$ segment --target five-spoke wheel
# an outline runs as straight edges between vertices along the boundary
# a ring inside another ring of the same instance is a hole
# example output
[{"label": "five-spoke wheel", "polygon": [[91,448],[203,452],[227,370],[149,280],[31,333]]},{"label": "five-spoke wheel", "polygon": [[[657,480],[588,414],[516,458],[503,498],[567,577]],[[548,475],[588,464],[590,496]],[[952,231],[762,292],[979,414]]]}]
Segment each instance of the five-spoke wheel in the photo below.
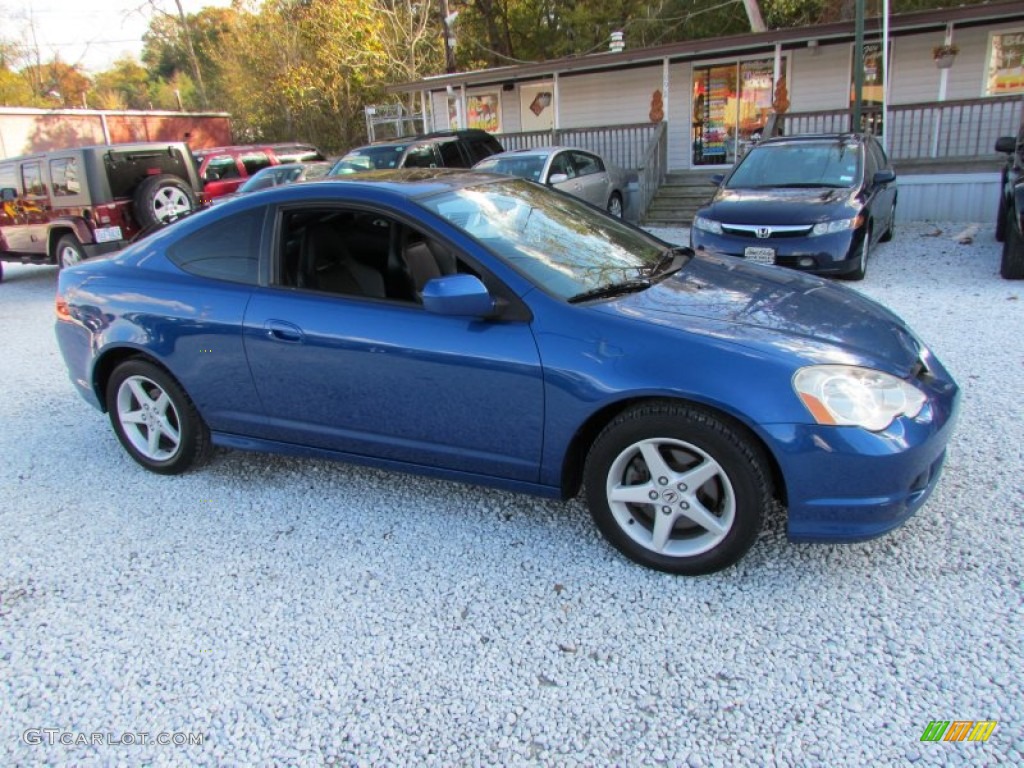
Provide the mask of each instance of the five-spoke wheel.
[{"label": "five-spoke wheel", "polygon": [[771,497],[770,480],[761,448],[743,429],[703,409],[675,403],[656,403],[630,409],[611,422],[595,441],[587,460],[585,480],[587,501],[597,525],[610,542],[631,559],[653,568],[681,574],[703,574],[733,565],[753,544]]},{"label": "five-spoke wheel", "polygon": [[114,371],[107,388],[106,399],[111,422],[121,443],[137,462],[156,473],[175,474],[182,472],[205,454],[209,441],[208,431],[191,401],[177,383],[160,368],[144,360],[131,360],[122,364]]}]

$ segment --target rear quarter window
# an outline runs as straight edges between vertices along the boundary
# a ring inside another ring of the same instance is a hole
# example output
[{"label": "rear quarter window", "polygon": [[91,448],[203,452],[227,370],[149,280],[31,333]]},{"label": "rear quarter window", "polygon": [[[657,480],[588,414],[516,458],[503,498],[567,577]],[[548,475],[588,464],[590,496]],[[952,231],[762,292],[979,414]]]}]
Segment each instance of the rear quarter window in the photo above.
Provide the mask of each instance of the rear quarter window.
[{"label": "rear quarter window", "polygon": [[197,276],[226,281],[254,285],[258,283],[259,250],[264,214],[264,208],[258,208],[227,217],[214,225],[197,231],[183,238],[168,249],[168,258],[184,271]]}]

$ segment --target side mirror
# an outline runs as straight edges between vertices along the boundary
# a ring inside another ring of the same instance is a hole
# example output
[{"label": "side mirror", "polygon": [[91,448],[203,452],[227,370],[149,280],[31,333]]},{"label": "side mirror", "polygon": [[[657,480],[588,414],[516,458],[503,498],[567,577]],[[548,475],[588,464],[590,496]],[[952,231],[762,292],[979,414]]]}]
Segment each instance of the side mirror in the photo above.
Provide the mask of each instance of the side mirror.
[{"label": "side mirror", "polygon": [[550,185],[554,185],[562,183],[568,181],[569,178],[567,174],[561,173],[556,173],[549,176],[548,182]]},{"label": "side mirror", "polygon": [[1012,136],[1004,136],[998,138],[995,144],[995,151],[997,152],[1011,154],[1015,152],[1016,148],[1016,139]]},{"label": "side mirror", "polygon": [[458,274],[429,280],[424,287],[422,297],[424,308],[433,314],[456,316],[485,317],[492,314],[495,308],[495,301],[479,278],[466,274]]},{"label": "side mirror", "polygon": [[12,202],[18,197],[16,188],[6,187],[1,189],[0,190],[0,201],[5,202]]},{"label": "side mirror", "polygon": [[710,182],[712,185],[719,186],[724,179],[724,174],[715,174],[710,177]]},{"label": "side mirror", "polygon": [[896,178],[896,173],[892,170],[885,169],[887,170],[880,170],[875,173],[873,177],[873,181],[874,185],[879,186],[892,183]]}]

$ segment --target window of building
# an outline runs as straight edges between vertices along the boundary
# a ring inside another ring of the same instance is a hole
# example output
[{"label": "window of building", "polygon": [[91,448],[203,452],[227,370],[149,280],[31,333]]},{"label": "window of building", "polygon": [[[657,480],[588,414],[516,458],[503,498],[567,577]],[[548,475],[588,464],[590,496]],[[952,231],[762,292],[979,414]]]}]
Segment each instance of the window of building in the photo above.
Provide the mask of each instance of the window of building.
[{"label": "window of building", "polygon": [[986,78],[984,96],[997,96],[1024,93],[1024,28],[1001,32],[991,33],[989,37]]}]

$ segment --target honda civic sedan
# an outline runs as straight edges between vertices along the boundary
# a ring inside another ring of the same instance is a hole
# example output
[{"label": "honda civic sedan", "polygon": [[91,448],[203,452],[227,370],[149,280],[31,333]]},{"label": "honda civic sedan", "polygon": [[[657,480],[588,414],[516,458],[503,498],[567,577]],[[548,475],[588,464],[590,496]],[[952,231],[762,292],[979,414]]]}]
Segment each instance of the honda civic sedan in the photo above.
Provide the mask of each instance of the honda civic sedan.
[{"label": "honda civic sedan", "polygon": [[901,524],[920,507],[937,483],[957,410],[958,386],[925,344],[893,313],[855,292],[810,276],[671,246],[582,202],[513,177],[433,169],[371,173],[279,187],[200,212],[105,260],[61,271],[56,301],[57,337],[73,383],[85,400],[106,413],[125,451],[141,466],[158,473],[179,474],[207,458],[211,446],[330,458],[564,499],[583,493],[597,527],[618,550],[643,565],[677,574],[702,574],[732,565],[751,547],[776,500],[788,507],[788,533],[796,540],[845,541],[873,538]]},{"label": "honda civic sedan", "polygon": [[871,135],[835,134],[773,138],[753,147],[724,179],[708,205],[698,210],[691,226],[691,244],[695,249],[741,257],[761,264],[775,264],[809,272],[858,280],[865,276],[871,250],[878,243],[890,240],[894,233],[897,196],[896,175],[880,144]]}]

